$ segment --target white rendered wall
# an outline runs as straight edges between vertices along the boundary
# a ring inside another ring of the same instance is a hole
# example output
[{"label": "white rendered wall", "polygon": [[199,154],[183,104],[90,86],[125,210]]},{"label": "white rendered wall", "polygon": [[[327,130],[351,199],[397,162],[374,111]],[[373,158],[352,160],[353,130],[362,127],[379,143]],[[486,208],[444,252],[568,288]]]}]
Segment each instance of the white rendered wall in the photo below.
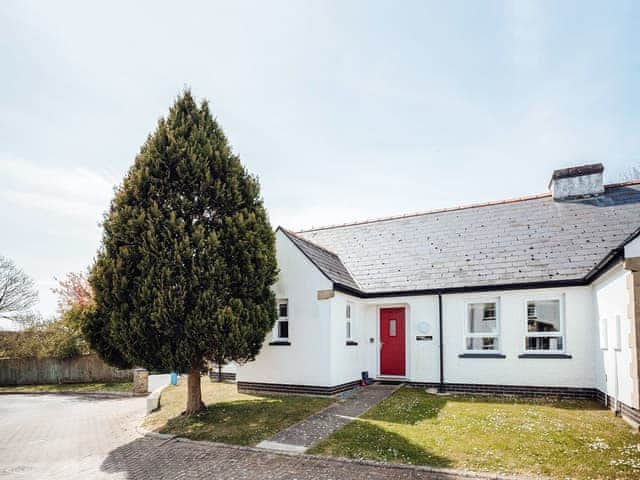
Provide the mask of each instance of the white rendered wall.
[{"label": "white rendered wall", "polygon": [[[595,383],[595,362],[594,347],[597,335],[594,319],[592,294],[590,286],[552,289],[504,291],[481,294],[465,294],[447,295],[443,297],[444,331],[445,383],[464,383],[543,386],[593,387]],[[544,358],[518,358],[524,351],[526,324],[526,302],[531,299],[559,298],[564,312],[565,353],[573,357],[560,359]],[[498,306],[501,352],[505,359],[491,359],[459,358],[459,354],[463,353],[466,306],[467,301],[497,300]]]},{"label": "white rendered wall", "polygon": [[627,258],[640,257],[640,237],[638,237],[625,246],[625,258]]},{"label": "white rendered wall", "polygon": [[255,360],[238,367],[237,381],[324,386],[333,385],[330,381],[329,340],[330,300],[317,300],[317,291],[331,289],[332,285],[307,258],[282,232],[278,231],[276,235],[276,247],[278,266],[280,271],[278,280],[273,288],[278,299],[288,299],[289,331],[290,346],[269,346],[273,338],[271,332],[267,335],[261,351]]},{"label": "white rendered wall", "polygon": [[[591,287],[570,287],[570,288],[492,292],[485,294],[459,294],[443,296],[444,352],[445,383],[462,383],[545,386],[595,387],[597,377],[596,348],[597,335]],[[371,377],[379,374],[378,312],[380,307],[401,306],[406,307],[407,361],[407,378],[415,382],[437,383],[439,379],[438,300],[437,295],[375,299],[359,299],[339,293],[332,299],[331,370],[331,386],[359,378],[361,370],[369,370]],[[526,301],[537,298],[559,298],[564,312],[565,352],[573,357],[560,359],[536,358],[518,358],[524,351],[524,340],[526,325]],[[464,351],[464,330],[467,301],[484,301],[494,299],[499,303],[501,353],[506,355],[505,359],[477,358],[458,358]],[[354,324],[354,339],[359,345],[350,347],[345,345],[344,320],[346,301],[351,301],[357,314]],[[418,341],[416,336],[433,336],[431,341]],[[425,323],[429,333],[418,331]],[[369,338],[374,338],[374,342],[369,344]]]},{"label": "white rendered wall", "polygon": [[[375,344],[369,342],[369,338],[376,338],[375,325],[365,319],[373,315],[374,307],[368,305],[355,298],[336,292],[335,297],[331,299],[330,348],[330,363],[331,385],[338,385],[355,380],[360,379],[362,371],[368,370],[371,376],[376,375],[369,367],[371,363],[371,359],[375,360]],[[348,302],[351,306],[352,341],[359,345],[346,345],[346,307]]]},{"label": "white rendered wall", "polygon": [[[630,346],[631,322],[628,316],[629,293],[627,283],[629,272],[624,270],[620,264],[602,277],[593,285],[596,314],[598,321],[598,331],[600,336],[602,330],[606,325],[606,344],[602,345],[599,337],[596,346],[598,369],[597,388],[631,406],[636,406],[632,395],[633,387],[631,375],[631,368],[632,354]],[[619,349],[616,349],[616,316],[620,316],[620,338]]]},{"label": "white rendered wall", "polygon": [[[418,382],[437,382],[439,378],[438,325],[437,296],[396,297],[380,299],[361,299],[337,292],[332,300],[331,369],[332,386],[359,379],[362,371],[368,371],[371,377],[379,377],[379,355],[380,347],[378,330],[379,308],[384,307],[400,306],[405,308],[406,336],[406,362],[407,376],[410,380]],[[352,316],[353,340],[358,342],[358,346],[346,346],[345,341],[345,309],[348,301],[352,306]],[[417,335],[431,336],[433,340],[425,341],[415,340]],[[427,325],[427,333],[420,332],[419,326],[422,322]]]}]

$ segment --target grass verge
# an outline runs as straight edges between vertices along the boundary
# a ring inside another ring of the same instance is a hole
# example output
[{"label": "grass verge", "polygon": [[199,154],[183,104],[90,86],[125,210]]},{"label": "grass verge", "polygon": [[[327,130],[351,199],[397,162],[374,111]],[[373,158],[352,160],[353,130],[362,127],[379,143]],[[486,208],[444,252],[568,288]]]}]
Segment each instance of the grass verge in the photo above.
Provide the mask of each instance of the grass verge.
[{"label": "grass verge", "polygon": [[419,389],[403,388],[358,419],[314,447],[310,453],[469,470],[560,478],[597,478],[640,479],[640,437],[625,422],[594,402],[475,396],[436,396]]},{"label": "grass verge", "polygon": [[187,417],[181,415],[186,403],[186,387],[182,382],[177,386],[169,386],[162,392],[159,410],[147,416],[143,425],[151,430],[197,440],[204,440],[243,445],[254,445],[270,437],[279,431],[307,417],[332,403],[333,399],[300,396],[252,395],[238,393],[235,384],[211,382],[208,378],[202,378],[202,396],[207,409],[201,413]]},{"label": "grass verge", "polygon": [[114,383],[80,383],[58,384],[34,385],[12,386],[0,387],[0,393],[10,393],[14,392],[19,393],[38,393],[73,392],[96,393],[123,392],[133,392],[133,382],[116,382]]}]

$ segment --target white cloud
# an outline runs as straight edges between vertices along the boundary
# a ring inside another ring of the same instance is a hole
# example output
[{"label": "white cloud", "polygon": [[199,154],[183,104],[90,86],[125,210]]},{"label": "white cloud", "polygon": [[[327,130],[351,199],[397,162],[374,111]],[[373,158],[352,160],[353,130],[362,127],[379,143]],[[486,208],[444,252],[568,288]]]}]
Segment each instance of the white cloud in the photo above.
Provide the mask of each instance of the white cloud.
[{"label": "white cloud", "polygon": [[99,219],[101,214],[106,208],[113,193],[114,182],[94,172],[80,168],[69,168],[38,165],[30,162],[4,158],[0,158],[0,198],[16,207],[32,209],[66,217],[80,217],[84,219]]}]

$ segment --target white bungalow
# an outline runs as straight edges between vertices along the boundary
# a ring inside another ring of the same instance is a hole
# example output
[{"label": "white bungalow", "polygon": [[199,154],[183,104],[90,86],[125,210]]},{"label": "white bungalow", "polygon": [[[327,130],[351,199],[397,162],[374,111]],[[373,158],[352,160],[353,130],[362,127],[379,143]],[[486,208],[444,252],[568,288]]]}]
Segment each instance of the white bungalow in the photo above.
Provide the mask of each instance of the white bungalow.
[{"label": "white bungalow", "polygon": [[237,377],[240,390],[289,392],[332,395],[359,384],[363,370],[375,379],[436,388],[445,392],[502,393],[598,399],[640,424],[639,352],[640,330],[640,181],[603,186],[603,166],[599,164],[554,171],[550,184],[550,193],[508,200],[310,230],[294,233],[278,227],[277,248],[280,276],[274,287],[279,303],[279,318],[256,360],[238,368]]}]

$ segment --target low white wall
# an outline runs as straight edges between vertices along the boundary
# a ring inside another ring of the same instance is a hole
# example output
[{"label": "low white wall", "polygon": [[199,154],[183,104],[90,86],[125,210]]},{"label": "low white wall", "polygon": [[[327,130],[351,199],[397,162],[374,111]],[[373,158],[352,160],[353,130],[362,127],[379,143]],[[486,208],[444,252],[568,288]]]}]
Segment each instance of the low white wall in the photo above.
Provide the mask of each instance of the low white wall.
[{"label": "low white wall", "polygon": [[281,232],[276,233],[276,247],[278,264],[280,271],[279,277],[274,287],[277,299],[288,299],[289,332],[290,346],[273,346],[268,344],[273,340],[272,333],[268,333],[261,351],[255,361],[249,362],[237,368],[237,381],[325,386],[330,385],[329,325],[331,304],[329,300],[317,300],[317,290],[332,289],[331,284],[294,244]]}]

